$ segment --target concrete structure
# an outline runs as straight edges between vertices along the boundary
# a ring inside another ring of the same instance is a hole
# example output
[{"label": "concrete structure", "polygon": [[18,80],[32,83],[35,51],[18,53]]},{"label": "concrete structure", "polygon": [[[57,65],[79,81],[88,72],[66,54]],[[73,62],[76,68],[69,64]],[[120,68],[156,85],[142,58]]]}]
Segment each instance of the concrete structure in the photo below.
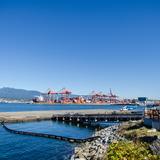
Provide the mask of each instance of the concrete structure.
[{"label": "concrete structure", "polygon": [[77,123],[85,123],[89,124],[97,122],[112,121],[124,121],[135,120],[139,120],[143,118],[143,114],[141,113],[128,113],[124,114],[118,113],[114,113],[110,114],[87,114],[83,115],[79,114],[75,115],[68,115],[70,114],[64,115],[53,115],[52,120],[57,121],[61,121]]},{"label": "concrete structure", "polygon": [[156,107],[151,109],[145,110],[145,114],[144,123],[145,125],[151,127],[152,128],[156,128],[154,129],[160,130],[160,107]]},{"label": "concrete structure", "polygon": [[20,112],[0,112],[0,122],[4,121],[7,122],[18,122],[40,120],[50,120],[55,115],[77,115],[77,114],[82,115],[86,115],[88,114],[93,115],[97,114],[96,115],[104,114],[102,115],[113,114],[123,114],[123,115],[127,114],[131,114],[131,112],[129,111],[123,111],[125,112],[111,110],[99,109],[95,109],[91,110],[63,110],[45,111],[38,111]]}]

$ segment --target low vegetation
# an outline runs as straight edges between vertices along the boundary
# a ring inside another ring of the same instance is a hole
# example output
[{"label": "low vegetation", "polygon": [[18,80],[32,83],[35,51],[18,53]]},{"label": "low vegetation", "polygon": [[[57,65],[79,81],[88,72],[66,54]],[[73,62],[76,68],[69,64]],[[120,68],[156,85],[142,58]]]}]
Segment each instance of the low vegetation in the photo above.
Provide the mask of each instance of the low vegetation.
[{"label": "low vegetation", "polygon": [[123,124],[120,128],[118,132],[119,135],[123,136],[127,139],[137,141],[142,141],[142,142],[144,141],[143,138],[145,139],[145,137],[148,137],[148,140],[151,141],[152,137],[154,140],[154,137],[159,136],[160,136],[160,132],[153,130],[151,130],[151,129],[144,126],[142,121],[137,121],[139,122],[128,122]]},{"label": "low vegetation", "polygon": [[107,152],[106,156],[106,160],[158,160],[160,157],[156,156],[158,155],[153,155],[149,149],[148,150],[147,145],[140,143],[134,143],[130,141],[124,141],[120,142],[111,144]]},{"label": "low vegetation", "polygon": [[118,134],[124,137],[126,139],[123,141],[116,142],[111,144],[108,149],[106,155],[105,160],[159,160],[160,158],[160,156],[158,155],[154,155],[152,151],[150,149],[150,144],[157,139],[158,136],[160,136],[160,132],[153,130],[149,129],[144,126],[142,121],[138,121],[140,122],[128,122],[121,126],[118,132]]}]

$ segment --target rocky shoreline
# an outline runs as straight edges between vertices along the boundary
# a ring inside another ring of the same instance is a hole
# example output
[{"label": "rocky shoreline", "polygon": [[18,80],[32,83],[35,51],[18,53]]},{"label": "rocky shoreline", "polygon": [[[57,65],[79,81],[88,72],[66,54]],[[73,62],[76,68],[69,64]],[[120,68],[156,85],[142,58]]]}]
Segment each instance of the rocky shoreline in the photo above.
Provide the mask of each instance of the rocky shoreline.
[{"label": "rocky shoreline", "polygon": [[118,129],[120,125],[113,125],[115,126],[111,126],[96,132],[95,133],[93,136],[99,136],[101,137],[91,142],[87,142],[77,147],[75,147],[74,155],[71,158],[71,160],[102,160],[104,157],[107,149],[110,143],[114,142],[121,140],[123,140],[123,138],[119,136],[116,132]]}]

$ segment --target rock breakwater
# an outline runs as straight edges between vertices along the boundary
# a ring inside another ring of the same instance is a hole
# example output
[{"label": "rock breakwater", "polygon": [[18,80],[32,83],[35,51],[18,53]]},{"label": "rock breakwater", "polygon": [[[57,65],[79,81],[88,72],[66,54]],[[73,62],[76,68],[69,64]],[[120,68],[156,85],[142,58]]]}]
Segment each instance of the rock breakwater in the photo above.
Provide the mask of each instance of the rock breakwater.
[{"label": "rock breakwater", "polygon": [[74,155],[71,158],[71,160],[102,160],[108,147],[110,143],[116,142],[120,140],[123,140],[123,138],[119,136],[116,132],[118,130],[119,126],[120,125],[113,125],[115,126],[111,126],[96,132],[95,133],[93,136],[99,136],[100,138],[91,142],[87,142],[77,147],[75,147]]}]

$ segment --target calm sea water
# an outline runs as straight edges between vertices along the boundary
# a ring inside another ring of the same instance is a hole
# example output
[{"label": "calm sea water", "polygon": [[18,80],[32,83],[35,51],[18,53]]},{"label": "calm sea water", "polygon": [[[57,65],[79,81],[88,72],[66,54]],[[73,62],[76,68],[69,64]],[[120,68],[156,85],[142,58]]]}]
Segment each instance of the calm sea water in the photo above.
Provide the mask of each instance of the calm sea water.
[{"label": "calm sea water", "polygon": [[[101,109],[116,110],[120,110],[122,107],[122,105],[50,105],[44,104],[46,105],[42,104],[14,104],[0,103],[0,112],[12,112],[17,111],[15,112],[22,111],[35,111],[52,110],[79,110],[84,109],[82,110],[87,109]],[[143,110],[143,107],[138,106],[137,105],[136,110]]]},{"label": "calm sea water", "polygon": [[[35,137],[23,135],[18,135],[11,133],[10,133],[5,130],[0,125],[0,160],[68,160],[73,153],[73,150],[75,146],[75,144],[70,144],[72,143],[57,140],[38,137]],[[47,121],[41,121],[39,122],[30,122],[22,123],[8,124],[9,127],[13,129],[28,131],[36,132],[53,134],[70,137],[79,138],[84,138],[89,137],[93,134],[94,130],[89,128],[80,127],[59,122]]]},{"label": "calm sea water", "polygon": [[[51,139],[21,135],[12,134],[3,129],[0,124],[0,160],[68,160],[73,153],[74,148],[76,144],[71,144],[67,142]],[[72,124],[68,124],[59,122],[47,121],[41,121],[39,122],[32,122],[20,123],[8,124],[9,127],[17,130],[30,131],[34,132],[54,134],[64,136],[76,138],[84,138],[89,137],[93,134],[94,130],[90,128],[79,127]],[[119,105],[81,105],[57,105],[23,104],[10,104],[0,103],[0,112],[9,112],[28,111],[32,111],[55,110],[68,110],[91,109],[109,109],[119,110],[123,107]],[[143,107],[136,106],[136,110],[143,110]]]}]

